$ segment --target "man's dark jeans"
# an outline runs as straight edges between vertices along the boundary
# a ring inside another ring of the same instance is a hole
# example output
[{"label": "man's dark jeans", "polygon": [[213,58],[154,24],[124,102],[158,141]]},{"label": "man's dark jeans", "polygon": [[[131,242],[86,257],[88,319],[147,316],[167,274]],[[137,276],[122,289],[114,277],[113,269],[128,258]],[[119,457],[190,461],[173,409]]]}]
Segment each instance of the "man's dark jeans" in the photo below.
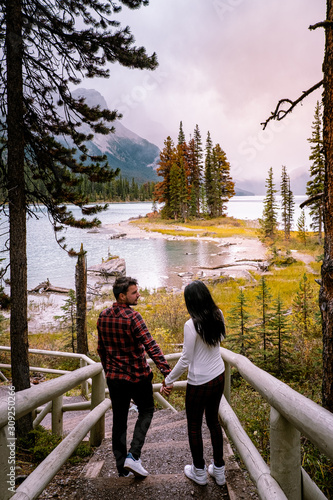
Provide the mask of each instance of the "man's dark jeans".
[{"label": "man's dark jeans", "polygon": [[107,382],[111,399],[113,415],[112,445],[117,467],[119,474],[124,472],[123,466],[127,455],[127,443],[126,438],[128,413],[131,400],[134,402],[138,409],[138,418],[135,427],[132,440],[129,451],[135,459],[140,458],[141,452],[149,426],[150,426],[154,411],[153,391],[152,386],[152,376],[139,382],[134,383],[123,380],[111,380],[107,378]]}]

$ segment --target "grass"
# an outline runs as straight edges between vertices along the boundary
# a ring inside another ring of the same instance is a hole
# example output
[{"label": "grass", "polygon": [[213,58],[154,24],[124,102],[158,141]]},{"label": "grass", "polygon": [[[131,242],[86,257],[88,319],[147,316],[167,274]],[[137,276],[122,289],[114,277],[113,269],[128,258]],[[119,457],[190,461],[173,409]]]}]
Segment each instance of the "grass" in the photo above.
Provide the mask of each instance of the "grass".
[{"label": "grass", "polygon": [[[27,436],[18,439],[16,450],[16,463],[21,469],[23,473],[28,474],[32,472],[58,445],[61,441],[61,438],[51,433],[51,431],[45,429],[39,425],[36,429],[28,433]],[[68,460],[68,463],[72,464],[76,464],[92,454],[93,449],[88,442],[81,442]]]},{"label": "grass", "polygon": [[208,237],[219,238],[236,236],[253,238],[258,236],[257,229],[255,221],[247,221],[235,219],[231,217],[222,217],[207,221],[201,219],[185,222],[170,220],[164,220],[159,217],[149,218],[147,217],[131,222],[146,230],[172,236],[203,237]]}]

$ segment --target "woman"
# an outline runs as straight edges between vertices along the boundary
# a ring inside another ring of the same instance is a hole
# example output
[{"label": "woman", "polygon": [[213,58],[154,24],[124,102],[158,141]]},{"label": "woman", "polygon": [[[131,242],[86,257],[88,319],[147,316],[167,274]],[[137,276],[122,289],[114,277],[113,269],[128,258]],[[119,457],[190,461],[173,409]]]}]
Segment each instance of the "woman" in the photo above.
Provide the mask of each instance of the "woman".
[{"label": "woman", "polygon": [[225,476],[223,454],[223,442],[222,431],[218,417],[218,410],[224,387],[224,364],[220,352],[220,343],[225,336],[225,327],[222,311],[218,308],[205,284],[200,281],[193,281],[185,287],[184,296],[187,309],[191,317],[184,325],[184,339],[183,350],[180,358],[170,374],[164,380],[161,393],[166,395],[170,394],[173,384],[187,368],[188,370],[186,397],[186,412],[188,427],[188,437],[193,461],[192,465],[186,465],[184,471],[186,476],[201,485],[207,484],[207,471],[203,456],[202,424],[204,412],[211,437],[214,461],[208,468],[208,473],[215,478],[217,485],[225,485]]}]

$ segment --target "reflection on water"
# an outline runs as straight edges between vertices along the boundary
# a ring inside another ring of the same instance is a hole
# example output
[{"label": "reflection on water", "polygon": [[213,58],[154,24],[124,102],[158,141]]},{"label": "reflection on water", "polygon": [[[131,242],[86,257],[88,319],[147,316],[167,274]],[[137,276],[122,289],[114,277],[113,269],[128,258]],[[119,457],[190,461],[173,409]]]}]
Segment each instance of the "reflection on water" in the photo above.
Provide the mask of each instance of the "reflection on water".
[{"label": "reflection on water", "polygon": [[125,258],[127,274],[137,278],[141,287],[154,288],[167,285],[177,287],[181,287],[182,281],[178,274],[185,272],[191,268],[202,266],[211,266],[216,265],[216,251],[217,247],[214,243],[202,241],[183,241],[159,239],[145,240],[125,239],[115,241],[114,249],[116,254]]},{"label": "reflection on water", "polygon": [[[187,240],[183,241],[160,239],[110,239],[110,233],[101,231],[96,233],[67,227],[64,232],[68,249],[73,248],[78,251],[82,243],[87,255],[87,267],[100,263],[110,255],[116,255],[125,259],[127,274],[137,278],[141,287],[152,289],[164,286],[181,287],[182,281],[178,274],[199,266],[212,266],[221,261],[221,257],[216,254],[220,251],[215,243],[198,240]],[[36,287],[39,283],[48,279],[53,285],[74,288],[75,284],[75,267],[77,259],[69,257],[56,243],[51,225],[46,216],[40,213],[38,219],[28,219],[28,235],[27,242],[28,264],[28,290]],[[102,224],[115,224],[116,230],[118,222],[140,215],[144,215],[151,210],[151,204],[143,203],[136,204],[114,204],[108,212],[101,214]]]},{"label": "reflection on water", "polygon": [[[167,285],[181,287],[181,279],[177,274],[201,266],[214,266],[222,264],[228,253],[213,243],[199,240],[191,240],[183,241],[159,239],[118,239],[110,240],[110,235],[106,232],[93,233],[88,231],[71,228],[67,228],[64,232],[68,249],[73,248],[78,251],[82,243],[87,255],[87,267],[101,263],[109,254],[121,256],[126,262],[127,274],[135,277],[139,280],[140,286],[152,289]],[[76,258],[70,258],[56,243],[52,228],[44,211],[38,213],[39,219],[29,218],[28,223],[27,251],[28,255],[28,288],[30,289],[47,279],[56,286],[74,288],[74,282]],[[121,203],[110,204],[108,210],[98,215],[103,225],[116,225],[120,222],[134,217],[143,216],[152,211],[152,203]],[[262,205],[263,197],[233,197],[228,206],[228,214],[235,217],[255,219],[262,215]],[[297,197],[295,215],[296,219],[302,197]],[[72,207],[74,216],[79,217],[80,213],[78,208]],[[7,236],[3,234],[0,238],[0,243],[2,247]]]}]

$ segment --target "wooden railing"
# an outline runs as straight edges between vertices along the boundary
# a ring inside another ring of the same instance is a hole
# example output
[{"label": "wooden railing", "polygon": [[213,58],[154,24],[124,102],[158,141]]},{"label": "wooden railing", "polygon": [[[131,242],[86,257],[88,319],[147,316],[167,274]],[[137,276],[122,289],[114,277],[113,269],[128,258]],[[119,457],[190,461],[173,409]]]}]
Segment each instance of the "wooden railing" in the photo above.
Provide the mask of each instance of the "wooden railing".
[{"label": "wooden railing", "polygon": [[[226,366],[226,391],[220,407],[220,414],[223,425],[237,449],[252,479],[257,487],[260,498],[268,500],[284,498],[291,500],[325,500],[325,496],[301,467],[301,457],[300,434],[305,436],[326,456],[333,460],[333,414],[323,408],[309,399],[296,392],[287,385],[256,366],[245,357],[234,353],[221,347],[221,353]],[[235,367],[242,376],[270,405],[270,470],[241,426],[230,406],[230,366]],[[281,496],[275,489],[277,484],[281,487],[285,496]]]},{"label": "wooden railing", "polygon": [[[244,357],[221,347],[221,355],[224,360],[226,368],[225,392],[221,402],[219,412],[222,424],[237,450],[257,488],[261,500],[325,500],[325,496],[301,467],[300,434],[304,435],[324,454],[333,460],[333,414],[295,391],[285,384],[257,367]],[[88,365],[58,378],[30,388],[15,394],[15,409],[17,419],[44,404],[47,404],[36,419],[39,423],[49,410],[59,416],[51,419],[57,422],[61,421],[62,412],[68,410],[83,409],[82,405],[62,405],[61,396],[67,391],[91,379],[92,384],[91,401],[83,404],[92,410],[88,415],[37,468],[18,488],[12,499],[17,500],[32,500],[40,494],[91,428],[90,438],[93,445],[99,445],[104,435],[104,413],[110,406],[110,401],[105,399],[105,382],[101,365],[85,357],[84,362]],[[270,405],[270,468],[265,462],[244,430],[231,407],[231,367],[235,367],[241,375]],[[8,399],[2,398],[0,402],[0,484],[7,484],[9,443]],[[177,411],[159,394],[160,384],[154,384],[154,396],[162,406]],[[35,354],[59,355],[71,357],[83,356],[65,353],[31,350]],[[174,389],[184,391],[186,387],[186,380],[174,383]],[[180,356],[180,352],[165,356],[170,361],[176,361]],[[12,493],[8,490],[5,497],[1,489],[0,499],[7,500]],[[62,433],[62,424],[53,427],[53,432]],[[49,369],[37,367],[32,370],[44,372]],[[9,349],[0,347],[0,351]]]},{"label": "wooden railing", "polygon": [[[12,498],[16,500],[30,500],[38,497],[90,430],[90,442],[92,446],[99,446],[104,436],[104,415],[111,405],[110,399],[105,399],[105,380],[102,365],[98,363],[94,363],[57,378],[15,393],[9,386],[8,391],[8,397],[1,398],[0,403],[0,482],[1,486],[0,495],[1,500]],[[15,440],[13,416],[18,419],[31,412],[41,405],[46,404],[52,401],[52,406],[56,408],[56,413],[62,421],[62,408],[59,402],[63,394],[88,380],[91,379],[92,390],[91,395],[91,411],[80,423],[58,446],[28,477],[15,491]]]}]

